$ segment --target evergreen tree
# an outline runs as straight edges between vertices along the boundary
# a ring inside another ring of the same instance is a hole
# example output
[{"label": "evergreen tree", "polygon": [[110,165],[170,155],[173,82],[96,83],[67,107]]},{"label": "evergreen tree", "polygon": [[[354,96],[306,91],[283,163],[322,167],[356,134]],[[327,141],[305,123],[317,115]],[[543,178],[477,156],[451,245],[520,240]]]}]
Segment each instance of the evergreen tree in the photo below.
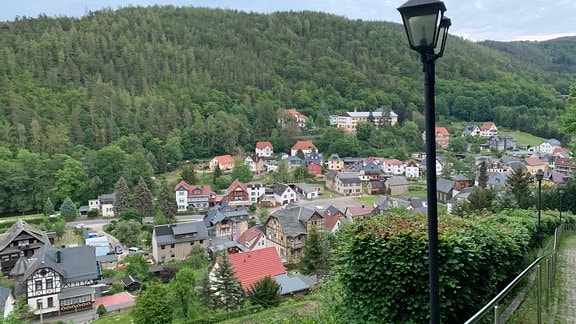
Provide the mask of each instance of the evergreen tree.
[{"label": "evergreen tree", "polygon": [[175,195],[173,190],[166,184],[164,184],[159,195],[157,203],[158,211],[162,213],[166,219],[168,223],[175,223],[175,216],[178,210],[178,207],[175,199]]},{"label": "evergreen tree", "polygon": [[98,317],[102,317],[107,311],[106,307],[102,304],[101,303],[98,307],[96,313],[97,311]]},{"label": "evergreen tree", "polygon": [[266,308],[274,307],[280,305],[280,293],[281,289],[280,285],[269,276],[267,276],[250,285],[248,292],[248,297],[252,305],[260,305]]},{"label": "evergreen tree", "polygon": [[477,187],[472,191],[468,197],[468,206],[471,211],[481,211],[485,209],[491,212],[492,208],[492,204],[494,199],[494,192],[489,188],[485,188]]},{"label": "evergreen tree", "polygon": [[222,174],[222,170],[220,168],[219,164],[217,164],[213,172],[212,181],[215,185]]},{"label": "evergreen tree", "polygon": [[214,280],[211,287],[213,296],[217,296],[214,300],[217,307],[223,309],[228,312],[229,311],[240,309],[243,305],[244,301],[244,291],[238,279],[236,278],[235,273],[227,253],[223,253],[219,260],[217,269],[214,274]]},{"label": "evergreen tree", "polygon": [[194,164],[191,163],[184,166],[180,174],[181,179],[187,183],[188,184],[192,185],[197,183],[198,181],[195,169]]},{"label": "evergreen tree", "polygon": [[482,161],[481,165],[480,163],[478,182],[478,186],[481,188],[486,188],[487,186],[488,179],[487,170],[487,165],[486,161]]},{"label": "evergreen tree", "polygon": [[306,241],[298,267],[301,273],[309,275],[314,274],[317,280],[320,275],[326,273],[329,267],[328,257],[328,253],[325,242],[321,234],[316,227],[312,227],[308,232],[306,237]]},{"label": "evergreen tree", "polygon": [[305,159],[305,155],[303,151],[300,149],[298,149],[296,153],[296,156],[301,159],[303,160]]},{"label": "evergreen tree", "polygon": [[135,190],[135,207],[138,212],[142,218],[147,217],[154,217],[154,209],[152,196],[147,184],[141,176],[138,183],[138,184]]},{"label": "evergreen tree", "polygon": [[49,216],[55,214],[55,209],[53,204],[50,198],[47,198],[46,202],[43,209],[43,212],[45,216]]},{"label": "evergreen tree", "polygon": [[135,323],[162,324],[171,323],[173,318],[173,304],[171,300],[165,297],[169,295],[169,286],[158,283],[151,283],[147,288],[136,300],[136,304],[131,312],[132,317]]},{"label": "evergreen tree", "polygon": [[515,170],[513,170],[508,178],[506,186],[514,196],[519,207],[523,209],[528,208],[532,203],[530,185],[532,181],[532,175],[526,170],[520,167]]},{"label": "evergreen tree", "polygon": [[126,209],[131,208],[132,205],[130,195],[130,190],[126,181],[124,177],[121,176],[115,185],[115,189],[116,199],[114,206],[114,212],[117,217]]},{"label": "evergreen tree", "polygon": [[153,223],[154,226],[167,224],[168,223],[166,219],[166,218],[161,211],[157,211],[157,212],[154,218]]},{"label": "evergreen tree", "polygon": [[78,217],[78,211],[76,206],[73,202],[69,197],[67,197],[62,204],[60,208],[60,214],[67,222],[72,221]]},{"label": "evergreen tree", "polygon": [[212,310],[216,309],[215,300],[215,296],[213,295],[211,282],[209,277],[209,273],[206,272],[203,278],[201,283],[200,300],[202,305],[207,309]]}]

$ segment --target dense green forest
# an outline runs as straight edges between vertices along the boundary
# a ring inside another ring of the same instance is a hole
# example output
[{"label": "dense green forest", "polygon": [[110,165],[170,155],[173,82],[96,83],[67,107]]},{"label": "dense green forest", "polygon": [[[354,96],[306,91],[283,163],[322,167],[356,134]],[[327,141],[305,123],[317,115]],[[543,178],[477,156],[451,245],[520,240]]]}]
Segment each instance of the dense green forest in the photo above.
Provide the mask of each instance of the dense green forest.
[{"label": "dense green forest", "polygon": [[[182,160],[207,158],[219,154],[239,154],[252,151],[255,141],[271,140],[277,152],[287,150],[301,133],[297,130],[277,127],[276,112],[279,108],[295,108],[312,118],[319,149],[326,153],[338,152],[342,155],[374,154],[401,157],[408,151],[421,148],[419,137],[423,127],[422,67],[417,55],[409,49],[401,25],[385,22],[369,22],[313,12],[291,12],[263,14],[214,9],[165,7],[137,7],[91,12],[81,18],[57,17],[20,18],[0,24],[0,147],[0,212],[24,212],[38,209],[49,195],[57,204],[70,195],[77,204],[85,204],[87,198],[111,191],[120,174],[133,186],[141,175],[146,179],[174,168]],[[574,54],[564,50],[575,43],[575,39],[562,39],[541,51],[543,58],[552,57],[556,68],[530,61],[530,56],[506,52],[456,37],[450,37],[444,57],[437,62],[437,118],[439,122],[493,120],[500,126],[522,130],[542,137],[568,140],[558,127],[558,117],[565,112],[564,102],[556,97],[567,93],[575,63]],[[327,126],[328,116],[350,110],[356,107],[362,111],[384,107],[399,113],[399,125],[394,128],[379,130],[369,129],[358,136],[348,135]],[[524,45],[538,50],[539,42]],[[82,184],[82,190],[75,190],[72,184]]]}]

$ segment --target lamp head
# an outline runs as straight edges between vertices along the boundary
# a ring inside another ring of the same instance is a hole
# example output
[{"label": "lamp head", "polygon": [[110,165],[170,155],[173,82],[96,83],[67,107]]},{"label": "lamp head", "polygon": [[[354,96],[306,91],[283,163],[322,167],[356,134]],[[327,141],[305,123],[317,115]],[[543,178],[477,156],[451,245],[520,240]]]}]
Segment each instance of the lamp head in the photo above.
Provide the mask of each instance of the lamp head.
[{"label": "lamp head", "polygon": [[396,9],[400,12],[411,49],[415,50],[421,54],[429,53],[433,53],[437,46],[440,35],[441,23],[446,7],[442,1],[434,0],[409,0]]},{"label": "lamp head", "polygon": [[541,169],[540,169],[536,172],[535,176],[538,182],[541,182],[543,180],[544,174],[543,170]]}]

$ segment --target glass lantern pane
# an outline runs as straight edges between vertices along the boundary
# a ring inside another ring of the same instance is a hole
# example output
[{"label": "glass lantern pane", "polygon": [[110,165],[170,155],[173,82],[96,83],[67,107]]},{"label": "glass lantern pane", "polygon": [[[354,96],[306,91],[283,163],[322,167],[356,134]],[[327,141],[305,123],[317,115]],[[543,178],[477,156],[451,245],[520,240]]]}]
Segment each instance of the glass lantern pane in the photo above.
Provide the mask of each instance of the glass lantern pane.
[{"label": "glass lantern pane", "polygon": [[412,17],[408,19],[408,35],[411,39],[409,40],[412,45],[417,48],[424,47],[434,48],[436,44],[435,33],[438,27],[438,22],[439,12],[434,14],[430,15]]}]

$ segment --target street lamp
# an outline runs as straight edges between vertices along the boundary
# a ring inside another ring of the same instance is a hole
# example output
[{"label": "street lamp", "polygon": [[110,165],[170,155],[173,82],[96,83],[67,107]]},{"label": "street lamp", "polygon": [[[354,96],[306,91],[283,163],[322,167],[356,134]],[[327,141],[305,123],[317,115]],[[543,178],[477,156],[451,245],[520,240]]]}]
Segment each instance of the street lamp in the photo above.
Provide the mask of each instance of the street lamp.
[{"label": "street lamp", "polygon": [[397,8],[401,15],[409,43],[411,49],[419,53],[424,69],[425,124],[427,183],[427,195],[428,207],[427,212],[428,224],[429,274],[430,306],[430,323],[440,323],[439,286],[438,230],[436,177],[435,166],[436,160],[435,137],[435,104],[434,100],[435,60],[443,55],[444,49],[449,28],[451,24],[450,18],[444,17],[446,7],[442,1],[432,0],[409,0]]},{"label": "street lamp", "polygon": [[541,221],[541,185],[544,175],[544,173],[542,169],[540,169],[536,172],[535,176],[538,183],[538,234],[538,242],[540,248],[542,245]]},{"label": "street lamp", "polygon": [[564,190],[560,189],[559,192],[560,197],[558,198],[560,199],[559,202],[559,221],[561,225],[562,223],[562,200],[564,192]]}]

